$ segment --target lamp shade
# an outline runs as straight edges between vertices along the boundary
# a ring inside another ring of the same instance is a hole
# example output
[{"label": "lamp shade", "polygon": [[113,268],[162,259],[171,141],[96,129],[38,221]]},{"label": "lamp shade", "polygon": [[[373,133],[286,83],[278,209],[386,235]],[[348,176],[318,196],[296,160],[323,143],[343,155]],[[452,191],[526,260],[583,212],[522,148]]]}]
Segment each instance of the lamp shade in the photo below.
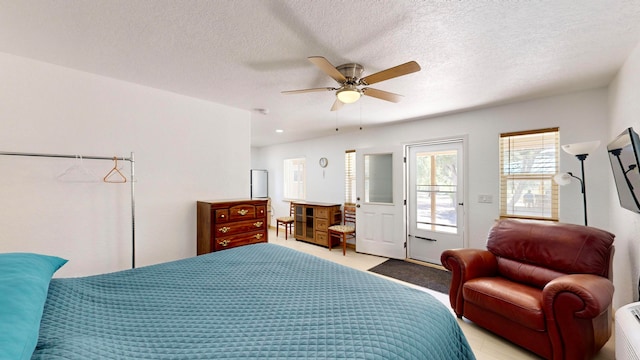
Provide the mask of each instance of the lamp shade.
[{"label": "lamp shade", "polygon": [[562,145],[562,149],[567,153],[573,155],[587,155],[594,150],[600,145],[600,141],[589,141],[591,142],[586,142]]},{"label": "lamp shade", "polygon": [[554,182],[559,185],[561,186],[568,185],[571,181],[571,176],[567,173],[557,173],[553,178]]},{"label": "lamp shade", "polygon": [[351,85],[347,85],[342,89],[338,91],[337,92],[337,97],[342,103],[347,104],[353,103],[355,102],[360,98],[361,94],[355,86]]}]

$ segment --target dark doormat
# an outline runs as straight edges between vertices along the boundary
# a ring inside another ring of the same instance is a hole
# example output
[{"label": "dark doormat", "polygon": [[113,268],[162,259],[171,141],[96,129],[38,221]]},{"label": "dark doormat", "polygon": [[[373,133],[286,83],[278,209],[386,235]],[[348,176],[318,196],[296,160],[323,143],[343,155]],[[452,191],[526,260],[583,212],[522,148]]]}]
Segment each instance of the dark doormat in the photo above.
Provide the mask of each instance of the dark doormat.
[{"label": "dark doormat", "polygon": [[401,260],[394,259],[390,259],[368,270],[369,271],[397,279],[416,285],[434,290],[443,293],[448,294],[451,281],[451,274],[449,271],[421,265]]}]

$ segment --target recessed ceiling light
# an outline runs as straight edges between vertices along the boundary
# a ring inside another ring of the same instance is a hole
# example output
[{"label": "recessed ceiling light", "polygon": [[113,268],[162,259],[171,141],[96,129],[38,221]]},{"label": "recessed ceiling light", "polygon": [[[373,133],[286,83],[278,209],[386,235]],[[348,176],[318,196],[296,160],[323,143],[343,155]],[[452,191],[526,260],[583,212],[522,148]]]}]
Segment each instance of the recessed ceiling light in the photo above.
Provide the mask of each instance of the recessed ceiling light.
[{"label": "recessed ceiling light", "polygon": [[275,132],[278,133],[282,133],[285,131],[281,129],[276,129]]}]

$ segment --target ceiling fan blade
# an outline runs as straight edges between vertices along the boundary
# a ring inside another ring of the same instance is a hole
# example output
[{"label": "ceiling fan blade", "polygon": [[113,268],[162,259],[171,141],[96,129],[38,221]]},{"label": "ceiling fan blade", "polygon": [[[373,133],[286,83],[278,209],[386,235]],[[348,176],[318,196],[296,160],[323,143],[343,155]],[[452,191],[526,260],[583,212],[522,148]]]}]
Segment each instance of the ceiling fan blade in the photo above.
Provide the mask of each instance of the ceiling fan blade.
[{"label": "ceiling fan blade", "polygon": [[327,59],[321,56],[312,56],[307,59],[336,81],[342,85],[346,81],[346,77],[336,69],[336,67],[331,64]]},{"label": "ceiling fan blade", "polygon": [[377,89],[371,88],[363,88],[362,90],[363,94],[369,96],[388,101],[396,103],[400,101],[401,100],[403,96],[398,94],[393,93]]},{"label": "ceiling fan blade", "polygon": [[341,109],[344,104],[337,98],[336,99],[331,108],[331,111],[337,111]]},{"label": "ceiling fan blade", "polygon": [[379,82],[391,79],[397,77],[409,74],[415,72],[420,71],[421,69],[418,63],[414,61],[411,61],[404,64],[393,67],[376,73],[372,74],[360,79],[359,83],[363,85],[370,85]]},{"label": "ceiling fan blade", "polygon": [[284,91],[280,92],[283,94],[295,94],[302,93],[315,92],[328,91],[332,91],[337,90],[336,88],[328,87],[325,87],[321,88],[313,88],[296,90]]}]

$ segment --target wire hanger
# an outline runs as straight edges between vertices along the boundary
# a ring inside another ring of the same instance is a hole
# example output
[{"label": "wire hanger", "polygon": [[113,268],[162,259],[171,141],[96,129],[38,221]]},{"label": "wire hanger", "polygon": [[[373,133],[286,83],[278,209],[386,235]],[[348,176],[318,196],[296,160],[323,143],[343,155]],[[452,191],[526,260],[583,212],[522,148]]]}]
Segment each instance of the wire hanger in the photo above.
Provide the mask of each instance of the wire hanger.
[{"label": "wire hanger", "polygon": [[[127,178],[121,173],[117,166],[118,166],[117,157],[113,157],[114,162],[114,166],[109,172],[103,179],[104,182],[109,183],[125,183],[127,182]],[[115,179],[110,178],[113,176]]]},{"label": "wire hanger", "polygon": [[82,156],[80,155],[76,155],[76,160],[74,164],[68,168],[62,173],[57,176],[57,179],[64,182],[97,182],[101,179],[89,169],[84,166]]}]

